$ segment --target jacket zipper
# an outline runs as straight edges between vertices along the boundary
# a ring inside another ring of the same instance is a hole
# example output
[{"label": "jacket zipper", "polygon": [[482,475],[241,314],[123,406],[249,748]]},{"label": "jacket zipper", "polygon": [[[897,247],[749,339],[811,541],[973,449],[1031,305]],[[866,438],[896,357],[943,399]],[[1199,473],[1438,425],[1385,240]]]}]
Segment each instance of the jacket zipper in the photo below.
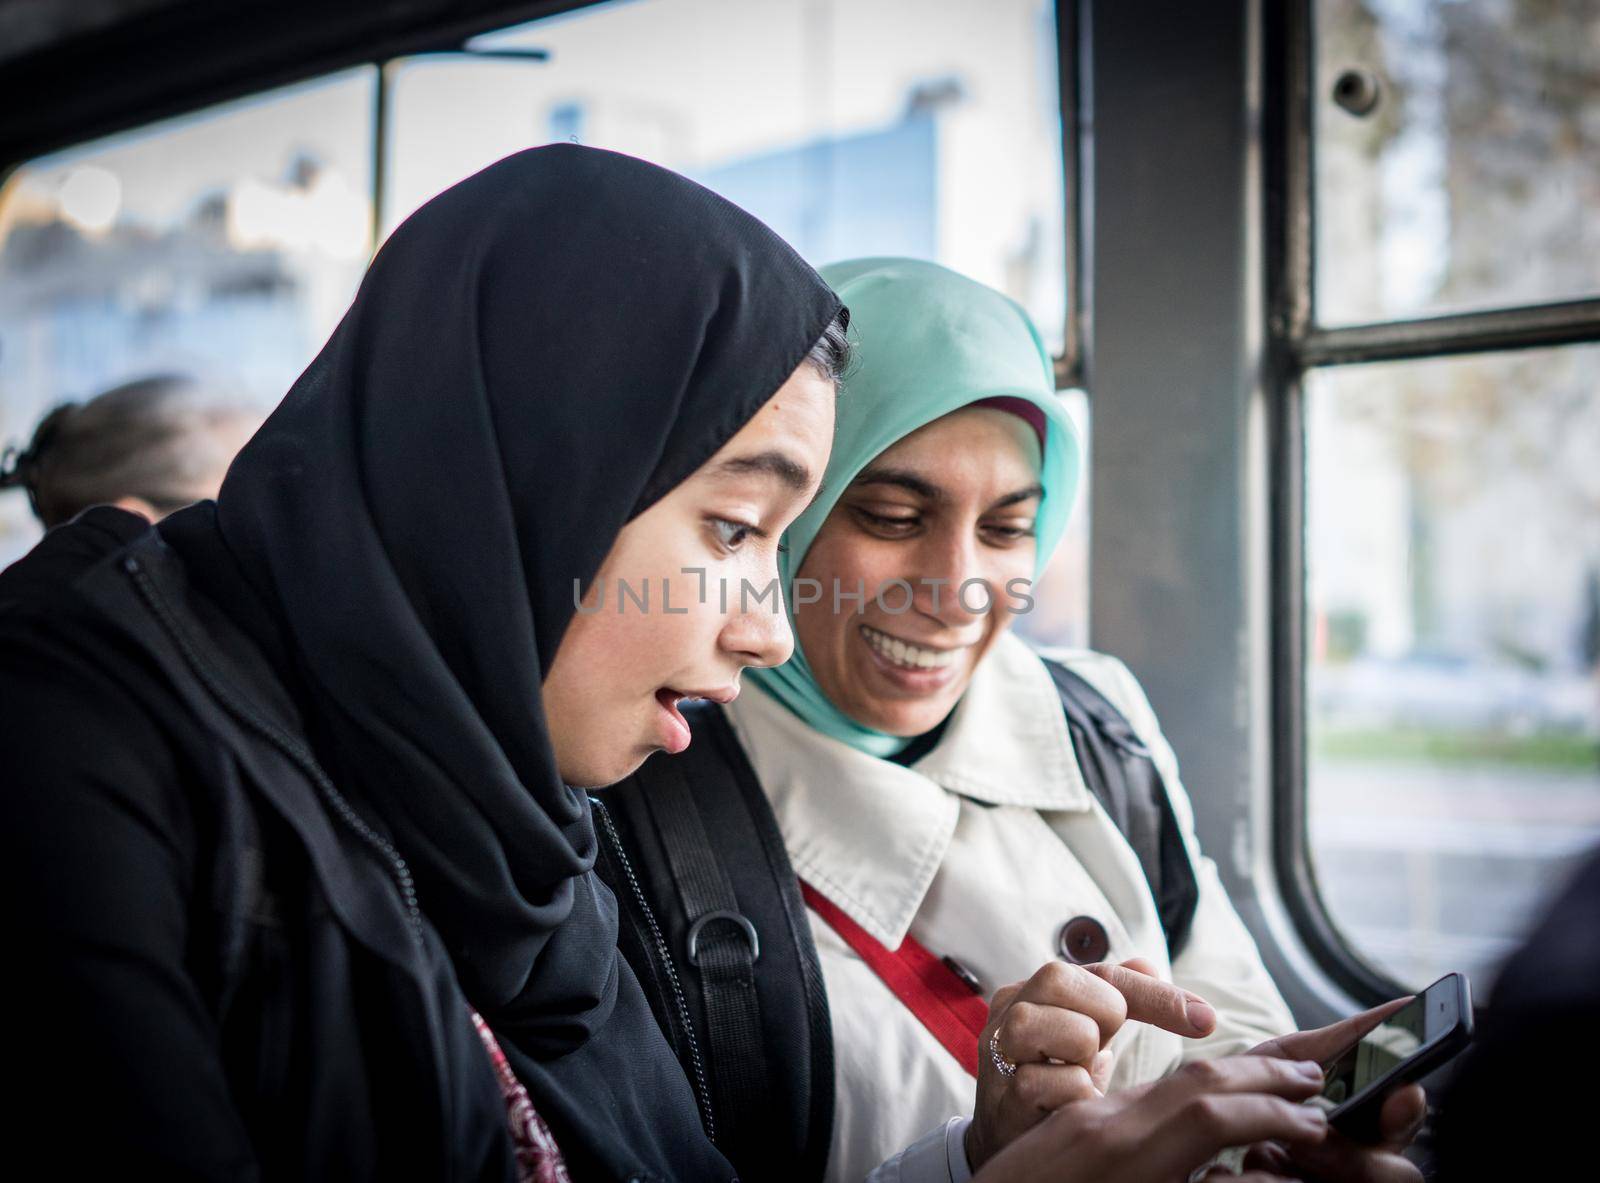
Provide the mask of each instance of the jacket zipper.
[{"label": "jacket zipper", "polygon": [[400,890],[415,943],[423,946],[423,931],[414,880],[403,857],[386,838],[373,829],[352,807],[304,745],[255,712],[246,702],[237,697],[229,686],[209,668],[189,640],[138,558],[129,556],[122,563],[140,595],[179,650],[187,664],[212,696],[238,721],[277,748],[308,777],[338,820],[379,856]]},{"label": "jacket zipper", "polygon": [[602,802],[592,795],[589,799],[613,853],[627,880],[634,900],[649,929],[659,963],[663,967],[671,989],[675,1007],[684,1031],[692,1069],[690,1079],[708,1139],[715,1145],[717,1141],[708,1082],[685,995],[666,941],[648,903],[608,811]]}]

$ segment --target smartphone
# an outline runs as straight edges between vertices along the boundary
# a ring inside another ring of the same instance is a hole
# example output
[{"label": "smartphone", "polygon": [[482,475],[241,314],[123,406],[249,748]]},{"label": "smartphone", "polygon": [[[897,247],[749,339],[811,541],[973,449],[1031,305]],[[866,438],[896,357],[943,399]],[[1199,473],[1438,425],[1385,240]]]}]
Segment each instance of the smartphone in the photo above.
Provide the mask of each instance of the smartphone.
[{"label": "smartphone", "polygon": [[1378,1120],[1383,1101],[1395,1087],[1421,1079],[1464,1049],[1471,1040],[1473,1026],[1469,986],[1465,975],[1451,972],[1435,982],[1348,1049],[1324,1065],[1325,1083],[1321,1101],[1329,1110],[1329,1123],[1356,1142],[1377,1142],[1379,1135]]}]

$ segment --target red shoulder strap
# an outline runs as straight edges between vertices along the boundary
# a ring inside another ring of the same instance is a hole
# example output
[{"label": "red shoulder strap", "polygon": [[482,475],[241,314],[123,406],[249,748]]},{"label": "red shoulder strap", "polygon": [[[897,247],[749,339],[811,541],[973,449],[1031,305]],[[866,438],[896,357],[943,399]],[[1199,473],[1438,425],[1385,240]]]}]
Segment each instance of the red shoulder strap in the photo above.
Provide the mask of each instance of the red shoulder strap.
[{"label": "red shoulder strap", "polygon": [[908,934],[895,951],[891,951],[807,882],[800,884],[806,904],[833,928],[971,1075],[978,1074],[978,1039],[988,1017],[988,1005],[957,973]]}]

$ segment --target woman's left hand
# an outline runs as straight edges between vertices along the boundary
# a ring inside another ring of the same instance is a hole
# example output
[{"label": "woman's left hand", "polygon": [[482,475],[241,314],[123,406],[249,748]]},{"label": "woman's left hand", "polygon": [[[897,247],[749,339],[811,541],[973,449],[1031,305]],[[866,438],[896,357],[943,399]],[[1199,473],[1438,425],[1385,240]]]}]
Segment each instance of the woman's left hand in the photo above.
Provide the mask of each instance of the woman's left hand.
[{"label": "woman's left hand", "polygon": [[[1293,1148],[1271,1142],[1253,1147],[1245,1160],[1247,1168],[1263,1168],[1287,1176],[1336,1183],[1420,1183],[1422,1176],[1418,1168],[1401,1155],[1415,1138],[1426,1116],[1426,1097],[1421,1085],[1411,1084],[1395,1089],[1386,1097],[1379,1115],[1379,1141],[1375,1145],[1355,1142],[1330,1127],[1327,1138],[1317,1145]],[[1327,1063],[1410,1000],[1398,999],[1325,1027],[1293,1033],[1260,1044],[1251,1054]]]},{"label": "woman's left hand", "polygon": [[[1103,1095],[1114,1062],[1107,1044],[1128,1019],[1142,1021],[1186,1037],[1206,1036],[1215,1026],[1215,1012],[1202,999],[1158,978],[1150,963],[1136,959],[1117,965],[1076,966],[1059,960],[1046,963],[1028,980],[996,991],[980,1041],[977,1101],[965,1145],[969,1164],[975,1172],[995,1153],[1065,1104]],[[1016,1068],[1011,1075],[1002,1074],[990,1049]]]}]

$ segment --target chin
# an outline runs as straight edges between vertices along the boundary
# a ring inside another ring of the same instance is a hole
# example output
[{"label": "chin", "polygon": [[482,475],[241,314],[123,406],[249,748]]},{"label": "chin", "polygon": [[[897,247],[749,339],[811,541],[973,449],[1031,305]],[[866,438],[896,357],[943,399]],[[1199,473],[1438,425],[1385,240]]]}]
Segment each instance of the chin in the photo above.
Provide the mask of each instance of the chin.
[{"label": "chin", "polygon": [[648,752],[626,762],[583,767],[570,774],[563,772],[563,780],[572,788],[586,791],[604,788],[624,780],[639,768],[647,757]]},{"label": "chin", "polygon": [[935,705],[923,702],[916,704],[915,709],[904,709],[904,704],[897,704],[902,708],[867,712],[865,717],[857,717],[864,725],[885,734],[904,738],[910,738],[924,733],[936,726],[949,712],[950,706],[942,703]]}]

